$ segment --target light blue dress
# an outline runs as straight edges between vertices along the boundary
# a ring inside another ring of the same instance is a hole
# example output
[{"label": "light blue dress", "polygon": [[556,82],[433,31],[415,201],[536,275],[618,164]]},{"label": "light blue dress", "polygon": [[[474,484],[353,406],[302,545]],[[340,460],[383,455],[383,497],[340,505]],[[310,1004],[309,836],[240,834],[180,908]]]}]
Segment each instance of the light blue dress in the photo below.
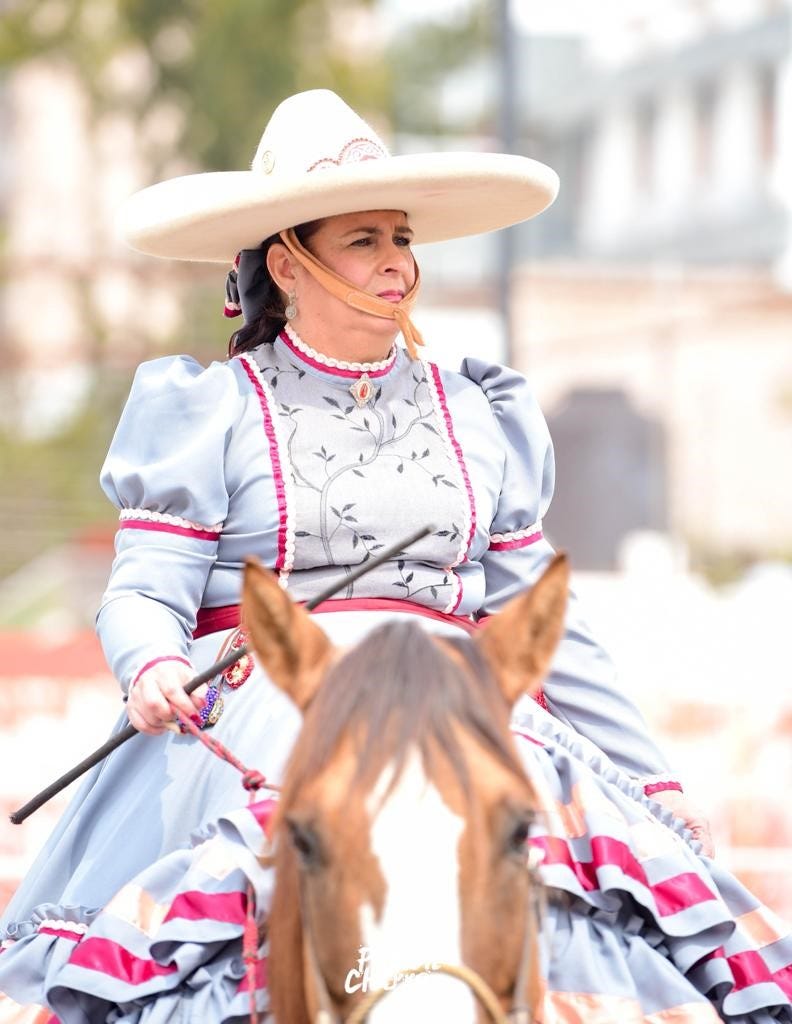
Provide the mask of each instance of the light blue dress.
[{"label": "light blue dress", "polygon": [[[318,620],[335,642],[354,642],[383,620],[418,615],[428,630],[457,633],[460,622],[492,614],[535,580],[553,553],[541,526],[553,491],[553,455],[546,424],[525,378],[510,369],[467,358],[457,374],[408,357],[400,348],[379,365],[329,362],[287,330],[273,344],[205,369],[189,357],[162,358],[140,367],[101,476],[103,488],[120,511],[115,563],[97,620],[104,651],[124,694],[146,668],[161,659],[182,659],[200,670],[213,662],[235,632],[228,619],[239,600],[243,558],[252,553],[274,570],[294,600],[304,601],[423,522],[435,524],[431,536],[343,589]],[[137,736],[88,776],[4,916],[5,951],[0,956],[0,990],[20,1005],[51,1003],[63,1022],[105,1021],[108,1003],[131,1002],[123,1021],[234,1020],[246,1012],[238,956],[211,962],[200,984],[191,980],[192,1016],[178,1016],[185,974],[156,973],[143,986],[78,962],[86,937],[123,939],[137,958],[153,957],[148,938],[130,937],[128,923],[100,909],[128,883],[165,901],[196,882],[191,836],[206,837],[209,823],[222,817],[229,858],[259,842],[261,831],[252,825],[237,774],[186,736]],[[525,736],[525,762],[563,800],[582,772],[614,796],[626,817],[654,815],[645,794],[677,786],[636,710],[619,689],[611,663],[589,632],[573,598],[563,640],[544,688],[544,707],[525,697],[514,710],[514,728]],[[678,981],[646,1005],[646,1012],[673,1007],[684,997],[703,1005],[716,976],[720,1003],[731,997],[730,1019],[764,1021],[771,1006],[778,1020],[791,1020],[787,993],[775,977],[738,988],[720,961],[697,983],[689,977],[696,960],[722,946],[736,916],[755,912],[759,905],[733,881],[713,877],[676,828],[676,863],[662,863],[662,877],[694,874],[712,894],[725,885],[733,896],[716,899],[721,930],[713,930],[712,904],[695,887],[683,907],[684,927],[671,926],[673,955],[655,953],[665,943],[668,914],[656,911],[649,952],[631,953],[637,968],[632,987],[655,991],[648,978],[669,970]],[[213,732],[247,764],[278,782],[301,721],[290,703],[257,667],[238,689],[223,685],[224,710]],[[584,916],[555,909],[553,942],[602,942],[603,955],[573,983],[601,994],[623,989],[630,965],[604,967],[624,938],[624,917],[595,922],[597,884],[582,889],[572,861],[547,859],[545,880],[587,902]],[[780,936],[766,960],[770,974],[792,967],[792,944]],[[372,398],[359,406],[349,389],[365,371],[372,385]],[[271,879],[255,876],[259,910],[265,915]],[[244,893],[251,859],[240,853],[237,882]],[[592,817],[592,835],[615,827]],[[630,934],[636,941],[642,927],[630,918]],[[207,949],[217,936],[205,921]]]}]

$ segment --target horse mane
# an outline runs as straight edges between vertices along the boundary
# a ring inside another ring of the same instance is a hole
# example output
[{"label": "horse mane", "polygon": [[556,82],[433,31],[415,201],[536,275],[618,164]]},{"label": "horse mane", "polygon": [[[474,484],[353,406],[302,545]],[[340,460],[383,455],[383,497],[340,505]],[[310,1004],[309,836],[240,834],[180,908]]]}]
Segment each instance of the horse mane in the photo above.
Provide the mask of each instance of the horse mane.
[{"label": "horse mane", "polygon": [[468,792],[470,788],[467,767],[454,725],[459,725],[506,768],[524,780],[524,770],[509,739],[509,708],[477,646],[468,637],[444,638],[440,644],[414,622],[390,622],[375,630],[331,668],[305,716],[303,727],[287,770],[282,805],[289,806],[291,794],[328,767],[343,736],[351,736],[356,746],[357,770],[351,785],[369,785],[389,762],[395,765],[390,787],[397,782],[410,750],[417,746],[430,780],[436,767],[432,751],[441,750]]}]

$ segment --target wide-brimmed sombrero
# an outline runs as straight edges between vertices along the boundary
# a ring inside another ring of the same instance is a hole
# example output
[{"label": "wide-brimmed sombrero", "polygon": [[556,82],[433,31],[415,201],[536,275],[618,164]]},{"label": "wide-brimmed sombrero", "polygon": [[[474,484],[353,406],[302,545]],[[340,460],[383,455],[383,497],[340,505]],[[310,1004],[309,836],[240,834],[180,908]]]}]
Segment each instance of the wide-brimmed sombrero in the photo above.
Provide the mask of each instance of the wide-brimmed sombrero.
[{"label": "wide-brimmed sombrero", "polygon": [[549,166],[522,156],[477,152],[447,152],[391,156],[379,136],[331,90],[315,90],[293,95],[278,106],[265,129],[249,171],[202,173],[173,178],[147,188],[130,197],[120,211],[120,233],[133,248],[158,257],[230,263],[241,249],[257,247],[265,238],[289,227],[328,216],[365,210],[396,209],[406,212],[417,243],[433,242],[491,231],[529,219],[549,206],[558,191],[558,176]]}]

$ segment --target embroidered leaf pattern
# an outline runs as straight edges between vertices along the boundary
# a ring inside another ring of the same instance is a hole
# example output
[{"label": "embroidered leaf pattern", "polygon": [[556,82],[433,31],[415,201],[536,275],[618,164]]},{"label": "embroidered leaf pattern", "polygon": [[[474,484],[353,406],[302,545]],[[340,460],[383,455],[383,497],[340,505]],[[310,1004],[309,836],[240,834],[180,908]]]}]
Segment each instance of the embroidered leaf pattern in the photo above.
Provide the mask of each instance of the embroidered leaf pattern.
[{"label": "embroidered leaf pattern", "polygon": [[[415,499],[416,512],[430,508],[433,519],[436,511],[443,528],[433,531],[433,546],[420,553],[411,551],[377,570],[368,582],[383,595],[398,588],[399,597],[446,607],[455,577],[441,566],[455,565],[459,557],[460,529],[452,520],[459,518],[460,502],[468,500],[463,488],[460,496],[458,469],[444,436],[445,423],[434,403],[425,377],[414,367],[407,368],[398,394],[389,399],[386,387],[374,387],[369,403],[359,408],[344,395],[347,381],[331,390],[329,384],[314,391],[315,382],[309,375],[303,391],[294,386],[307,375],[287,362],[261,367],[273,389],[280,385],[275,410],[286,450],[281,457],[296,490],[297,548],[293,579],[297,589],[302,568],[333,567],[348,572],[385,548],[382,511]],[[400,483],[385,483],[395,467]],[[339,596],[353,596],[355,585],[350,584]],[[431,436],[421,435],[417,428],[424,428]],[[353,433],[364,435],[354,442]]]},{"label": "embroidered leaf pattern", "polygon": [[400,579],[392,581],[392,586],[397,587],[404,592],[404,598],[413,599],[420,594],[426,591],[430,593],[432,598],[436,600],[441,598],[439,592],[441,588],[449,586],[448,579],[448,575],[444,573],[442,585],[432,582],[414,588],[411,586],[415,580],[415,570],[409,570],[406,574],[404,573],[405,561],[400,559],[397,564]]}]

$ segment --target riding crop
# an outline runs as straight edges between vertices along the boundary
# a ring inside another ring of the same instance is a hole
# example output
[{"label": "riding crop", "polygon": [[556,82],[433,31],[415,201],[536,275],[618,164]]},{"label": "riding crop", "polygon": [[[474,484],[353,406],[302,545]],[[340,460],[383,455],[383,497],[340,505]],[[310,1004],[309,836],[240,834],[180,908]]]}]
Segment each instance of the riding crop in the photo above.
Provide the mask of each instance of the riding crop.
[{"label": "riding crop", "polygon": [[[20,808],[10,814],[10,821],[14,824],[20,824],[40,807],[116,749],[138,734],[139,730],[129,723],[86,758],[48,786]],[[362,563],[305,604],[306,610],[311,611],[334,595],[340,590],[361,577],[377,566],[400,554],[413,544],[435,530],[434,524],[428,524]],[[248,653],[248,645],[243,644],[197,675],[185,685],[184,690],[188,695],[208,682]]]}]

